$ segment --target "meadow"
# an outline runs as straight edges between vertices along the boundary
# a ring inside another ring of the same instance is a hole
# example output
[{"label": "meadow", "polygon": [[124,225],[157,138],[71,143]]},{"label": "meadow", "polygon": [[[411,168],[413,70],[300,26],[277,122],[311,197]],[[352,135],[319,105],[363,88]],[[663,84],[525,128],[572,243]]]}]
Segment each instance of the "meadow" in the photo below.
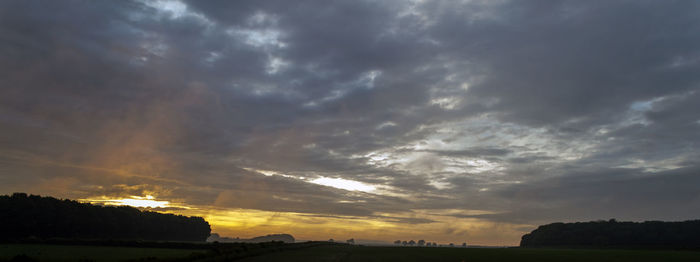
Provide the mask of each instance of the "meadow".
[{"label": "meadow", "polygon": [[446,248],[392,247],[348,246],[319,246],[309,248],[269,254],[249,258],[241,260],[247,262],[272,261],[361,261],[465,261],[473,262],[486,261],[511,261],[516,262],[535,261],[539,262],[548,261],[612,261],[619,262],[628,261],[632,262],[649,261],[700,261],[700,252],[694,251],[648,250],[606,250],[584,249],[536,249],[514,248]]},{"label": "meadow", "polygon": [[289,244],[274,243],[256,244],[245,244],[203,245],[203,249],[100,246],[33,244],[0,244],[0,261],[11,261],[19,255],[26,255],[32,261],[235,261],[255,262],[260,261],[419,261],[530,261],[611,261],[619,262],[630,261],[700,261],[700,251],[646,250],[580,249],[501,248],[459,248],[391,247],[355,246],[317,242]]},{"label": "meadow", "polygon": [[154,260],[159,259],[164,260],[181,258],[185,258],[194,253],[203,253],[207,250],[178,249],[168,248],[119,247],[111,246],[93,246],[71,245],[24,244],[0,244],[0,261],[24,260],[49,261],[102,261],[109,262],[137,260]]}]

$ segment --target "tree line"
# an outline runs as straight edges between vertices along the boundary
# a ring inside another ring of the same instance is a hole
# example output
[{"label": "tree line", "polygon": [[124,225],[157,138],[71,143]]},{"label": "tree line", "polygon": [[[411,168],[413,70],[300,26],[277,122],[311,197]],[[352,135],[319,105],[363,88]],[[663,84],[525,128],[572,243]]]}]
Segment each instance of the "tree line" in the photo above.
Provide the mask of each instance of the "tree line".
[{"label": "tree line", "polygon": [[124,206],[102,206],[89,204],[66,199],[62,200],[51,197],[44,197],[22,193],[15,193],[10,196],[4,195],[0,197],[0,239],[13,240],[31,238],[110,239],[135,240],[170,241],[205,241],[211,231],[209,223],[200,217],[191,217],[140,210],[132,207]]},{"label": "tree line", "polygon": [[[422,246],[429,247],[433,247],[442,246],[444,245],[438,245],[437,243],[433,242],[425,242],[427,241],[421,239],[417,242],[413,240],[407,241],[396,240],[394,243],[396,245],[409,246],[413,246],[424,247]],[[444,246],[455,247],[455,243],[448,243],[450,244]],[[466,242],[462,243],[461,247],[465,247],[466,249],[467,245]]]},{"label": "tree line", "polygon": [[613,219],[607,221],[601,221],[566,223],[554,223],[540,226],[530,233],[522,236],[520,247],[552,247],[559,246],[574,247],[578,246],[587,247],[637,247],[674,248],[700,248],[700,220],[693,220],[678,222],[649,221],[643,222],[620,222]]}]

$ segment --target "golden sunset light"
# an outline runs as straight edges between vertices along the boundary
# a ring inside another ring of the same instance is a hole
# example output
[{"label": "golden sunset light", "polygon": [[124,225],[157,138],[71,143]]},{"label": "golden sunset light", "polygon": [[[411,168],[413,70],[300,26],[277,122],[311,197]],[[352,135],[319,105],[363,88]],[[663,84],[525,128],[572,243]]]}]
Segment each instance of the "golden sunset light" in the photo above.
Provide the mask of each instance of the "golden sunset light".
[{"label": "golden sunset light", "polygon": [[135,207],[146,208],[164,208],[169,207],[169,201],[162,201],[154,200],[155,198],[149,194],[144,197],[136,196],[131,196],[130,198],[116,199],[81,199],[82,201],[90,203],[102,204],[109,205],[123,205]]}]

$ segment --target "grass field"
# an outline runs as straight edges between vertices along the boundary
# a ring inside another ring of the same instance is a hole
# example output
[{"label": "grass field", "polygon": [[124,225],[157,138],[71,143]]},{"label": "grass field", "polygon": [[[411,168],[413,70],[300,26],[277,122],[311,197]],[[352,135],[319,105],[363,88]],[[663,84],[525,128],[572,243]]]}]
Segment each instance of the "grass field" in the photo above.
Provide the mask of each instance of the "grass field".
[{"label": "grass field", "polygon": [[2,244],[0,247],[0,261],[8,261],[19,255],[23,254],[33,259],[41,261],[123,261],[140,259],[145,258],[155,258],[162,259],[186,257],[194,252],[206,252],[197,250],[185,249],[148,248],[126,247],[88,246],[54,245],[20,244]]},{"label": "grass field", "polygon": [[167,248],[157,248],[102,246],[54,245],[42,244],[0,244],[0,261],[9,261],[16,256],[24,254],[38,261],[166,261],[174,259],[186,261],[195,257],[191,256],[194,251],[201,254],[196,257],[204,261],[243,261],[247,262],[270,261],[408,261],[467,261],[471,262],[486,261],[515,261],[519,262],[534,261],[540,262],[553,261],[613,261],[617,262],[672,261],[700,261],[700,251],[642,250],[563,249],[486,248],[439,248],[354,246],[317,242],[313,243],[283,244],[251,244],[211,245],[202,250]]},{"label": "grass field", "polygon": [[515,261],[513,262],[535,261],[539,262],[548,261],[612,261],[619,262],[628,261],[632,262],[649,261],[700,261],[700,252],[694,251],[635,250],[594,250],[572,249],[539,249],[501,248],[428,248],[406,247],[377,247],[355,246],[320,246],[277,253],[272,253],[240,260],[247,262],[270,261],[398,261],[466,261],[470,262],[485,261]]}]

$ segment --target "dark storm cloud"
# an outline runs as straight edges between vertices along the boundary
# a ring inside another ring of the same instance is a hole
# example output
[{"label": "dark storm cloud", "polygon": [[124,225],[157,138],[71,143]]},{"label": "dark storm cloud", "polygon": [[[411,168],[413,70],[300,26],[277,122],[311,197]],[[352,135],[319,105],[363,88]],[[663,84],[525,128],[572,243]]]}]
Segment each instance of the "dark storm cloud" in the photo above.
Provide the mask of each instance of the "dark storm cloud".
[{"label": "dark storm cloud", "polygon": [[466,217],[483,217],[507,222],[544,223],[555,221],[570,221],[608,219],[612,218],[641,221],[648,220],[686,220],[696,218],[700,213],[690,207],[698,204],[700,193],[694,185],[698,184],[697,166],[650,174],[641,170],[629,169],[608,169],[596,170],[564,177],[544,180],[527,185],[511,186],[497,193],[507,199],[519,199],[513,202],[510,210],[499,214],[470,216]]},{"label": "dark storm cloud", "polygon": [[[503,119],[536,125],[556,124],[578,118],[594,124],[622,110],[634,101],[646,100],[661,96],[675,94],[696,88],[698,77],[688,73],[698,69],[696,44],[699,40],[696,33],[699,25],[694,12],[697,8],[696,3],[672,2],[663,3],[615,1],[578,2],[574,1],[538,1],[534,3],[518,2],[492,7],[493,18],[469,23],[457,18],[468,14],[469,10],[445,8],[433,34],[444,37],[446,44],[462,52],[463,58],[478,61],[477,65],[485,68],[485,80],[470,90],[470,94],[483,98],[492,98],[498,101],[491,110],[501,113]],[[457,35],[448,39],[446,35]]]},{"label": "dark storm cloud", "polygon": [[[431,219],[376,215],[418,209],[472,209],[499,212],[480,218],[529,224],[554,219],[630,218],[684,219],[697,214],[684,212],[697,198],[692,170],[697,166],[699,132],[700,34],[699,3],[687,1],[417,1],[146,1],[84,2],[7,1],[0,4],[0,182],[2,192],[39,190],[76,198],[94,195],[137,195],[152,191],[196,205],[347,216],[362,216],[411,223],[427,223]],[[381,187],[375,192],[350,192],[309,182],[320,177],[351,179]]]}]

